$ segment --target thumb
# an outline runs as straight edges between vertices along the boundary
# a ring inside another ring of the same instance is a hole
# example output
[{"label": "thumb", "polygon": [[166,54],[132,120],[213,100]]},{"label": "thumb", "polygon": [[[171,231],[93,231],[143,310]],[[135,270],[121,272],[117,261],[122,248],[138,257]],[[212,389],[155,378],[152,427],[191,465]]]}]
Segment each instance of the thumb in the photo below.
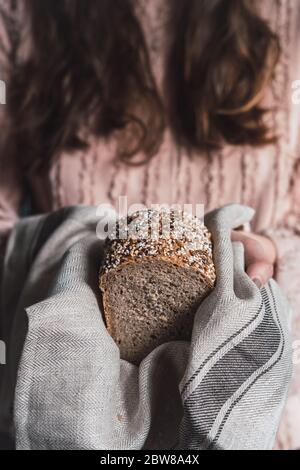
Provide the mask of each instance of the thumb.
[{"label": "thumb", "polygon": [[232,240],[243,242],[245,253],[245,265],[246,271],[250,278],[255,281],[258,286],[260,287],[266,283],[273,276],[274,272],[275,255],[273,247],[270,240],[262,236],[238,231],[234,231],[232,234]]}]

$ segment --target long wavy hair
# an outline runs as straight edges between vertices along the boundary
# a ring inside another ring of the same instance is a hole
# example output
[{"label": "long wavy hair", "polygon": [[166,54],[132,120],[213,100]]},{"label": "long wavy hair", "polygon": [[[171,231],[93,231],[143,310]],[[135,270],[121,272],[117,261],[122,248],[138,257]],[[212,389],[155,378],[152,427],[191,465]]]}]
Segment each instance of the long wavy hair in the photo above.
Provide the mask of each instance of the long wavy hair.
[{"label": "long wavy hair", "polygon": [[32,47],[26,59],[20,60],[11,72],[8,89],[8,107],[11,119],[10,136],[18,153],[21,146],[25,167],[48,166],[60,152],[82,149],[89,145],[89,136],[108,138],[114,134],[118,143],[118,158],[133,166],[149,161],[157,152],[161,143],[165,127],[169,125],[178,144],[200,152],[221,148],[224,144],[261,146],[268,144],[274,139],[265,121],[266,110],[262,104],[264,93],[273,76],[280,51],[279,39],[259,14],[255,0],[167,0],[169,15],[166,24],[167,46],[164,76],[163,93],[159,93],[153,74],[143,30],[135,13],[135,0],[26,0]]}]

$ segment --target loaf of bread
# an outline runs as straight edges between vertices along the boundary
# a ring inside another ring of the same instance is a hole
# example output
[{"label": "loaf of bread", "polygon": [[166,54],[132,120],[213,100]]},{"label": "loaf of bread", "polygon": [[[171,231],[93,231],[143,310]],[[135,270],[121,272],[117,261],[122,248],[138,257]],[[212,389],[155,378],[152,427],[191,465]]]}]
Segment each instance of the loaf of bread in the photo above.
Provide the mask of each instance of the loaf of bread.
[{"label": "loaf of bread", "polygon": [[154,348],[164,343],[175,340],[190,340],[194,317],[200,303],[214,286],[216,276],[212,256],[212,242],[211,235],[201,220],[188,213],[178,210],[164,211],[144,210],[119,220],[114,233],[107,237],[105,245],[105,255],[100,271],[100,288],[102,292],[102,301],[105,320],[108,331],[119,347],[121,358],[138,365]]}]

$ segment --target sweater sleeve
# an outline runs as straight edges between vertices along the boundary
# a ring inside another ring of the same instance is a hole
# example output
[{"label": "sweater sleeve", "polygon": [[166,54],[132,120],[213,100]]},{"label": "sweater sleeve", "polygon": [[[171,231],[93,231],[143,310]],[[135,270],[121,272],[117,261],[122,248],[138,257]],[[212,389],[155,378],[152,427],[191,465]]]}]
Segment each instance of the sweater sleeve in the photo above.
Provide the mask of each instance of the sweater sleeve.
[{"label": "sweater sleeve", "polygon": [[300,363],[299,359],[300,355],[300,156],[295,165],[292,180],[290,186],[290,208],[281,225],[263,232],[264,235],[268,236],[274,241],[277,248],[278,256],[275,277],[277,281],[282,288],[289,301],[293,311],[293,320],[292,331],[294,343],[294,372],[288,400],[279,430],[277,438],[277,449],[283,449],[300,448]]},{"label": "sweater sleeve", "polygon": [[8,145],[6,141],[6,132],[8,125],[8,120],[6,92],[8,79],[10,70],[14,65],[18,41],[19,27],[17,5],[18,3],[11,0],[0,0],[0,71],[1,89],[0,112],[0,126],[1,130],[0,137],[0,236],[0,247],[4,245],[3,239],[8,233],[18,218],[19,208],[22,195],[22,180],[16,162],[12,161],[8,151]]},{"label": "sweater sleeve", "polygon": [[276,245],[278,254],[276,270],[276,280],[281,283],[290,301],[294,305],[295,315],[298,311],[300,316],[300,229],[300,156],[295,165],[290,186],[290,207],[288,212],[279,226],[264,231],[264,234],[272,238]]}]

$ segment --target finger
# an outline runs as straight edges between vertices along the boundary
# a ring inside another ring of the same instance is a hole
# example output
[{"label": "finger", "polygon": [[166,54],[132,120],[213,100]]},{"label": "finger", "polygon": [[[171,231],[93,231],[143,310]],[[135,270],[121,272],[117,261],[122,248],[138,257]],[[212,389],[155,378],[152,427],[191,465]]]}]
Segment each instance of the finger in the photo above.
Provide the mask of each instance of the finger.
[{"label": "finger", "polygon": [[261,236],[251,233],[240,232],[232,231],[232,241],[240,241],[244,244],[245,248],[245,260],[247,266],[258,261],[264,261],[271,264],[275,263],[276,256],[274,256],[274,252],[273,247],[269,244],[268,240],[264,240]]},{"label": "finger", "polygon": [[268,282],[272,277],[274,273],[274,266],[271,264],[266,262],[260,261],[261,262],[256,262],[252,263],[247,267],[247,271],[246,271],[248,275],[259,288],[260,288]]},{"label": "finger", "polygon": [[267,249],[261,241],[260,237],[254,234],[246,234],[239,232],[232,232],[232,240],[239,240],[243,243],[245,250],[245,262],[247,269],[247,273],[252,280],[254,280],[258,287],[260,287],[268,282],[268,280],[272,277],[274,273],[274,269],[273,258],[270,257]]}]

